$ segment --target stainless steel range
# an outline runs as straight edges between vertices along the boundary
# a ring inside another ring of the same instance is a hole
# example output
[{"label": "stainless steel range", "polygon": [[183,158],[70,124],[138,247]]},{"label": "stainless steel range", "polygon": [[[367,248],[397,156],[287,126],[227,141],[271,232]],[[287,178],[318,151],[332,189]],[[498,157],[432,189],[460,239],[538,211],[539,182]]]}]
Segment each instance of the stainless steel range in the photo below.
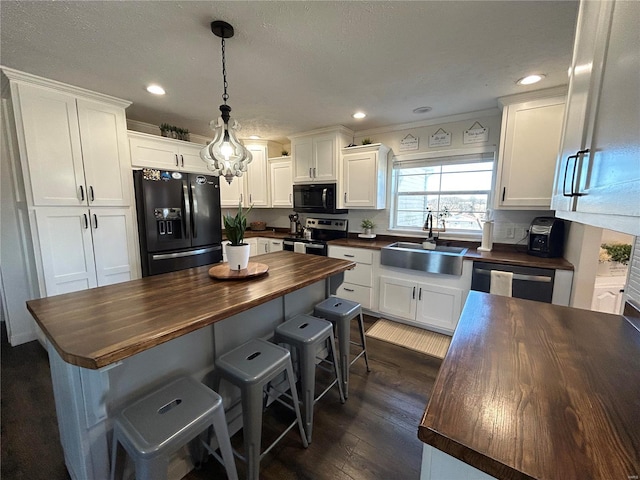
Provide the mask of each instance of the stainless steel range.
[{"label": "stainless steel range", "polygon": [[327,256],[328,252],[327,242],[331,240],[342,238],[346,238],[348,234],[348,220],[344,219],[339,219],[307,218],[305,222],[305,230],[306,234],[299,237],[291,237],[285,238],[283,242],[284,250],[317,255]]}]

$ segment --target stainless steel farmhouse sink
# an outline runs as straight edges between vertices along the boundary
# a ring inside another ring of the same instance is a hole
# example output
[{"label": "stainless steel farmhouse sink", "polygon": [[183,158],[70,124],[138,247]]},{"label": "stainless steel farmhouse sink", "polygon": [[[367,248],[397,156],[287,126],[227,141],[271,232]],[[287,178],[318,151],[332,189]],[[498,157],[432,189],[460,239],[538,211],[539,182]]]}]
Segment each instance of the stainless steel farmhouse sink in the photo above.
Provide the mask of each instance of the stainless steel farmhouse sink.
[{"label": "stainless steel farmhouse sink", "polygon": [[381,249],[381,264],[383,265],[420,271],[430,273],[434,273],[454,275],[462,275],[463,256],[469,250],[463,247],[437,246],[433,249],[424,249],[421,243],[403,242],[396,242]]}]

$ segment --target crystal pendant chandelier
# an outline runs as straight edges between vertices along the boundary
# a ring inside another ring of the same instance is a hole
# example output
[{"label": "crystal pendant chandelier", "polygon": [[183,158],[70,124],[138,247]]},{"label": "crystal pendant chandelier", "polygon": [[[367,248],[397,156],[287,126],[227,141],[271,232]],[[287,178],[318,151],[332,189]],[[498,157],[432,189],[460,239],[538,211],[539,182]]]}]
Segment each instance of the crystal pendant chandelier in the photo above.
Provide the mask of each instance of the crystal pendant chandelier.
[{"label": "crystal pendant chandelier", "polygon": [[215,132],[213,140],[200,152],[200,156],[207,165],[208,169],[216,176],[223,176],[230,185],[234,177],[241,177],[247,169],[247,165],[252,161],[252,154],[240,142],[237,138],[236,133],[240,128],[239,124],[230,118],[231,107],[227,105],[228,96],[227,89],[228,85],[226,75],[225,52],[225,39],[233,37],[235,31],[231,25],[223,21],[212,21],[211,26],[212,32],[221,39],[222,49],[222,67],[224,90],[222,97],[224,104],[220,106],[221,116],[216,120],[210,122],[210,127]]}]

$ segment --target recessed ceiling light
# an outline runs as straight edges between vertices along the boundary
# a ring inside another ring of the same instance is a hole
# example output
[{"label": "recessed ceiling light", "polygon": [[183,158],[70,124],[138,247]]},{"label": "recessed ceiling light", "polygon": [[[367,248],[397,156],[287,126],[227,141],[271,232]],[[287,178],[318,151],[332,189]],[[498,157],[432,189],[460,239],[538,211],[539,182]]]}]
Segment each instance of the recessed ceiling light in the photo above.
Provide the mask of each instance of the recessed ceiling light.
[{"label": "recessed ceiling light", "polygon": [[252,135],[248,137],[251,139],[260,139],[261,137],[257,135]]},{"label": "recessed ceiling light", "polygon": [[161,86],[153,84],[154,85],[151,85],[147,86],[146,90],[150,93],[157,95],[164,95],[165,91]]},{"label": "recessed ceiling light", "polygon": [[546,75],[542,74],[534,74],[522,78],[517,81],[516,84],[519,85],[529,85],[534,84],[540,81],[546,77]]},{"label": "recessed ceiling light", "polygon": [[354,119],[361,119],[366,117],[366,114],[363,112],[357,112],[352,115]]},{"label": "recessed ceiling light", "polygon": [[428,106],[424,106],[422,107],[414,108],[413,113],[417,114],[421,114],[430,112],[432,109],[433,108]]}]

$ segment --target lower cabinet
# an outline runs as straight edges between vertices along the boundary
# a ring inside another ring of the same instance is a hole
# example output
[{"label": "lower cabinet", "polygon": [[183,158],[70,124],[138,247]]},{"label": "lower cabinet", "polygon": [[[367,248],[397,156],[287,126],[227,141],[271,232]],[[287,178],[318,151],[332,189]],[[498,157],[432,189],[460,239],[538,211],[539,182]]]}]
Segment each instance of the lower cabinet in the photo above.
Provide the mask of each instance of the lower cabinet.
[{"label": "lower cabinet", "polygon": [[283,239],[279,239],[260,237],[262,238],[257,238],[257,255],[259,255],[283,250]]},{"label": "lower cabinet", "polygon": [[379,286],[379,304],[378,309],[381,314],[386,314],[415,323],[418,326],[430,327],[436,330],[451,333],[455,330],[460,314],[465,290],[458,288],[429,283],[417,282],[413,280],[393,277],[381,276]]},{"label": "lower cabinet", "polygon": [[47,296],[67,293],[130,280],[137,277],[135,262],[137,245],[133,243],[135,225],[129,208],[97,208],[91,209],[76,207],[46,208],[36,208],[36,221],[42,259],[43,276]]},{"label": "lower cabinet", "polygon": [[336,295],[339,297],[354,301],[361,304],[362,308],[372,310],[373,270],[373,252],[372,250],[329,245],[328,256],[332,258],[336,258],[354,261],[356,265],[354,269],[345,271],[344,276],[344,282],[337,288]]},{"label": "lower cabinet", "polygon": [[618,276],[616,277],[596,277],[595,285],[592,299],[591,310],[600,312],[616,314],[622,314],[623,293],[626,281],[626,276]]}]

